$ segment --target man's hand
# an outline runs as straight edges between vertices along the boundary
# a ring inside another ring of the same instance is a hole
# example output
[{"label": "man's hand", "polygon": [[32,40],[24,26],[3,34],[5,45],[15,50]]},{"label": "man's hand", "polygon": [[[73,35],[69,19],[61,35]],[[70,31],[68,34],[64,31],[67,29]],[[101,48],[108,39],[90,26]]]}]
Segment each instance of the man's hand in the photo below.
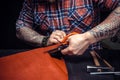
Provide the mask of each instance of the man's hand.
[{"label": "man's hand", "polygon": [[61,42],[62,42],[63,39],[66,35],[67,34],[63,31],[57,30],[53,32],[52,31],[52,35],[51,33],[49,40],[48,38],[48,42],[47,45],[50,45],[55,44]]},{"label": "man's hand", "polygon": [[69,43],[68,47],[61,51],[63,53],[61,54],[74,55],[82,55],[84,52],[89,46],[91,44],[90,39],[91,38],[93,37],[88,33],[82,33],[84,34],[79,34],[73,35],[68,38],[68,43]]}]

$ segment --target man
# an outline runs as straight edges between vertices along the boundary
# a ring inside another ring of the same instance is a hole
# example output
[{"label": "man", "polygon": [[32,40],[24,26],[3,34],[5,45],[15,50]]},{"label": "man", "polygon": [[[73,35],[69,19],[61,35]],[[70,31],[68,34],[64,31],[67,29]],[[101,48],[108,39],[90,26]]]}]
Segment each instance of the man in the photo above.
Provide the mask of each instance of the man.
[{"label": "man", "polygon": [[[119,0],[25,0],[22,10],[20,13],[20,15],[16,23],[16,27],[17,35],[18,38],[34,46],[39,47],[47,46],[61,42],[66,35],[70,33],[76,31],[81,33],[79,34],[73,35],[69,37],[67,41],[68,41],[69,44],[68,47],[62,50],[62,54],[73,55],[81,55],[88,49],[92,50],[95,49],[101,49],[99,41],[108,37],[110,37],[114,36],[119,29],[120,23],[120,11]],[[100,22],[100,17],[104,15],[105,14],[100,14],[102,10],[110,11],[112,11],[111,12],[107,18],[104,21]]]}]

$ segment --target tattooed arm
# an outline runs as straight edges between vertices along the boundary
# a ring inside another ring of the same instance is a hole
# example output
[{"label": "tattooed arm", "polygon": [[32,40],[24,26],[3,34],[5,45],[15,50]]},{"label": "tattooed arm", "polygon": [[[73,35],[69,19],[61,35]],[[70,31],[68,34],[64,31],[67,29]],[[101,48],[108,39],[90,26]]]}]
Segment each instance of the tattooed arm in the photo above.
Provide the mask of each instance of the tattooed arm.
[{"label": "tattooed arm", "polygon": [[42,41],[45,36],[43,36],[38,33],[29,27],[21,27],[23,28],[18,28],[16,32],[17,37],[23,41],[24,41],[29,44],[36,47],[40,47],[41,45],[41,43]]},{"label": "tattooed arm", "polygon": [[[58,30],[57,30],[53,32],[52,33],[47,39],[46,36],[41,35],[29,27],[22,27],[17,29],[17,33],[16,33],[18,38],[22,40],[23,41],[24,41],[29,44],[33,46],[38,47],[48,46],[59,42],[63,40],[63,39],[66,35],[65,32]],[[45,41],[45,45],[44,42],[44,40]],[[46,39],[46,42],[45,40]]]},{"label": "tattooed arm", "polygon": [[91,30],[85,33],[87,33],[88,34],[90,38],[89,37],[91,44],[106,38],[114,36],[120,28],[120,6],[118,6],[104,21],[97,26]]}]

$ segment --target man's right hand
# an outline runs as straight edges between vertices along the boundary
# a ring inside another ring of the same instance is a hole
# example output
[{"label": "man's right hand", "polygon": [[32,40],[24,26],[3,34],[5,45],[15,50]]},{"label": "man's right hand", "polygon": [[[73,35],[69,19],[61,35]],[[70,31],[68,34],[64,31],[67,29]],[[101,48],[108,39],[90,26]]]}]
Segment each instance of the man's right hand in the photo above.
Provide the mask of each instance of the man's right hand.
[{"label": "man's right hand", "polygon": [[51,34],[49,39],[48,40],[47,46],[48,45],[50,45],[55,44],[61,42],[62,42],[62,41],[66,35],[66,33],[65,32],[60,30],[55,30],[57,31],[52,32],[52,34]]}]

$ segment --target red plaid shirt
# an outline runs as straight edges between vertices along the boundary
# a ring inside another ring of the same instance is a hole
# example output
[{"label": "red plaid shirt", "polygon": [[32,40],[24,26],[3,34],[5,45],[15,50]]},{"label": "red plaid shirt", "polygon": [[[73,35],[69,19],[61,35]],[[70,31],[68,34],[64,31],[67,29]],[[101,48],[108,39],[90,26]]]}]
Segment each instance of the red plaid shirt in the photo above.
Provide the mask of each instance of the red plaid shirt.
[{"label": "red plaid shirt", "polygon": [[[83,33],[89,30],[100,23],[100,11],[103,10],[113,10],[118,4],[118,0],[60,0],[60,1],[53,4],[43,0],[25,0],[23,4],[23,7],[19,17],[16,24],[16,28],[18,28],[26,26],[30,26],[35,30],[37,30],[40,34],[45,35],[50,35],[52,31],[57,30],[61,30],[67,32],[65,33],[69,33],[76,30]],[[91,45],[91,49],[97,48],[101,48],[100,47],[99,43],[94,43],[96,44]]]}]

